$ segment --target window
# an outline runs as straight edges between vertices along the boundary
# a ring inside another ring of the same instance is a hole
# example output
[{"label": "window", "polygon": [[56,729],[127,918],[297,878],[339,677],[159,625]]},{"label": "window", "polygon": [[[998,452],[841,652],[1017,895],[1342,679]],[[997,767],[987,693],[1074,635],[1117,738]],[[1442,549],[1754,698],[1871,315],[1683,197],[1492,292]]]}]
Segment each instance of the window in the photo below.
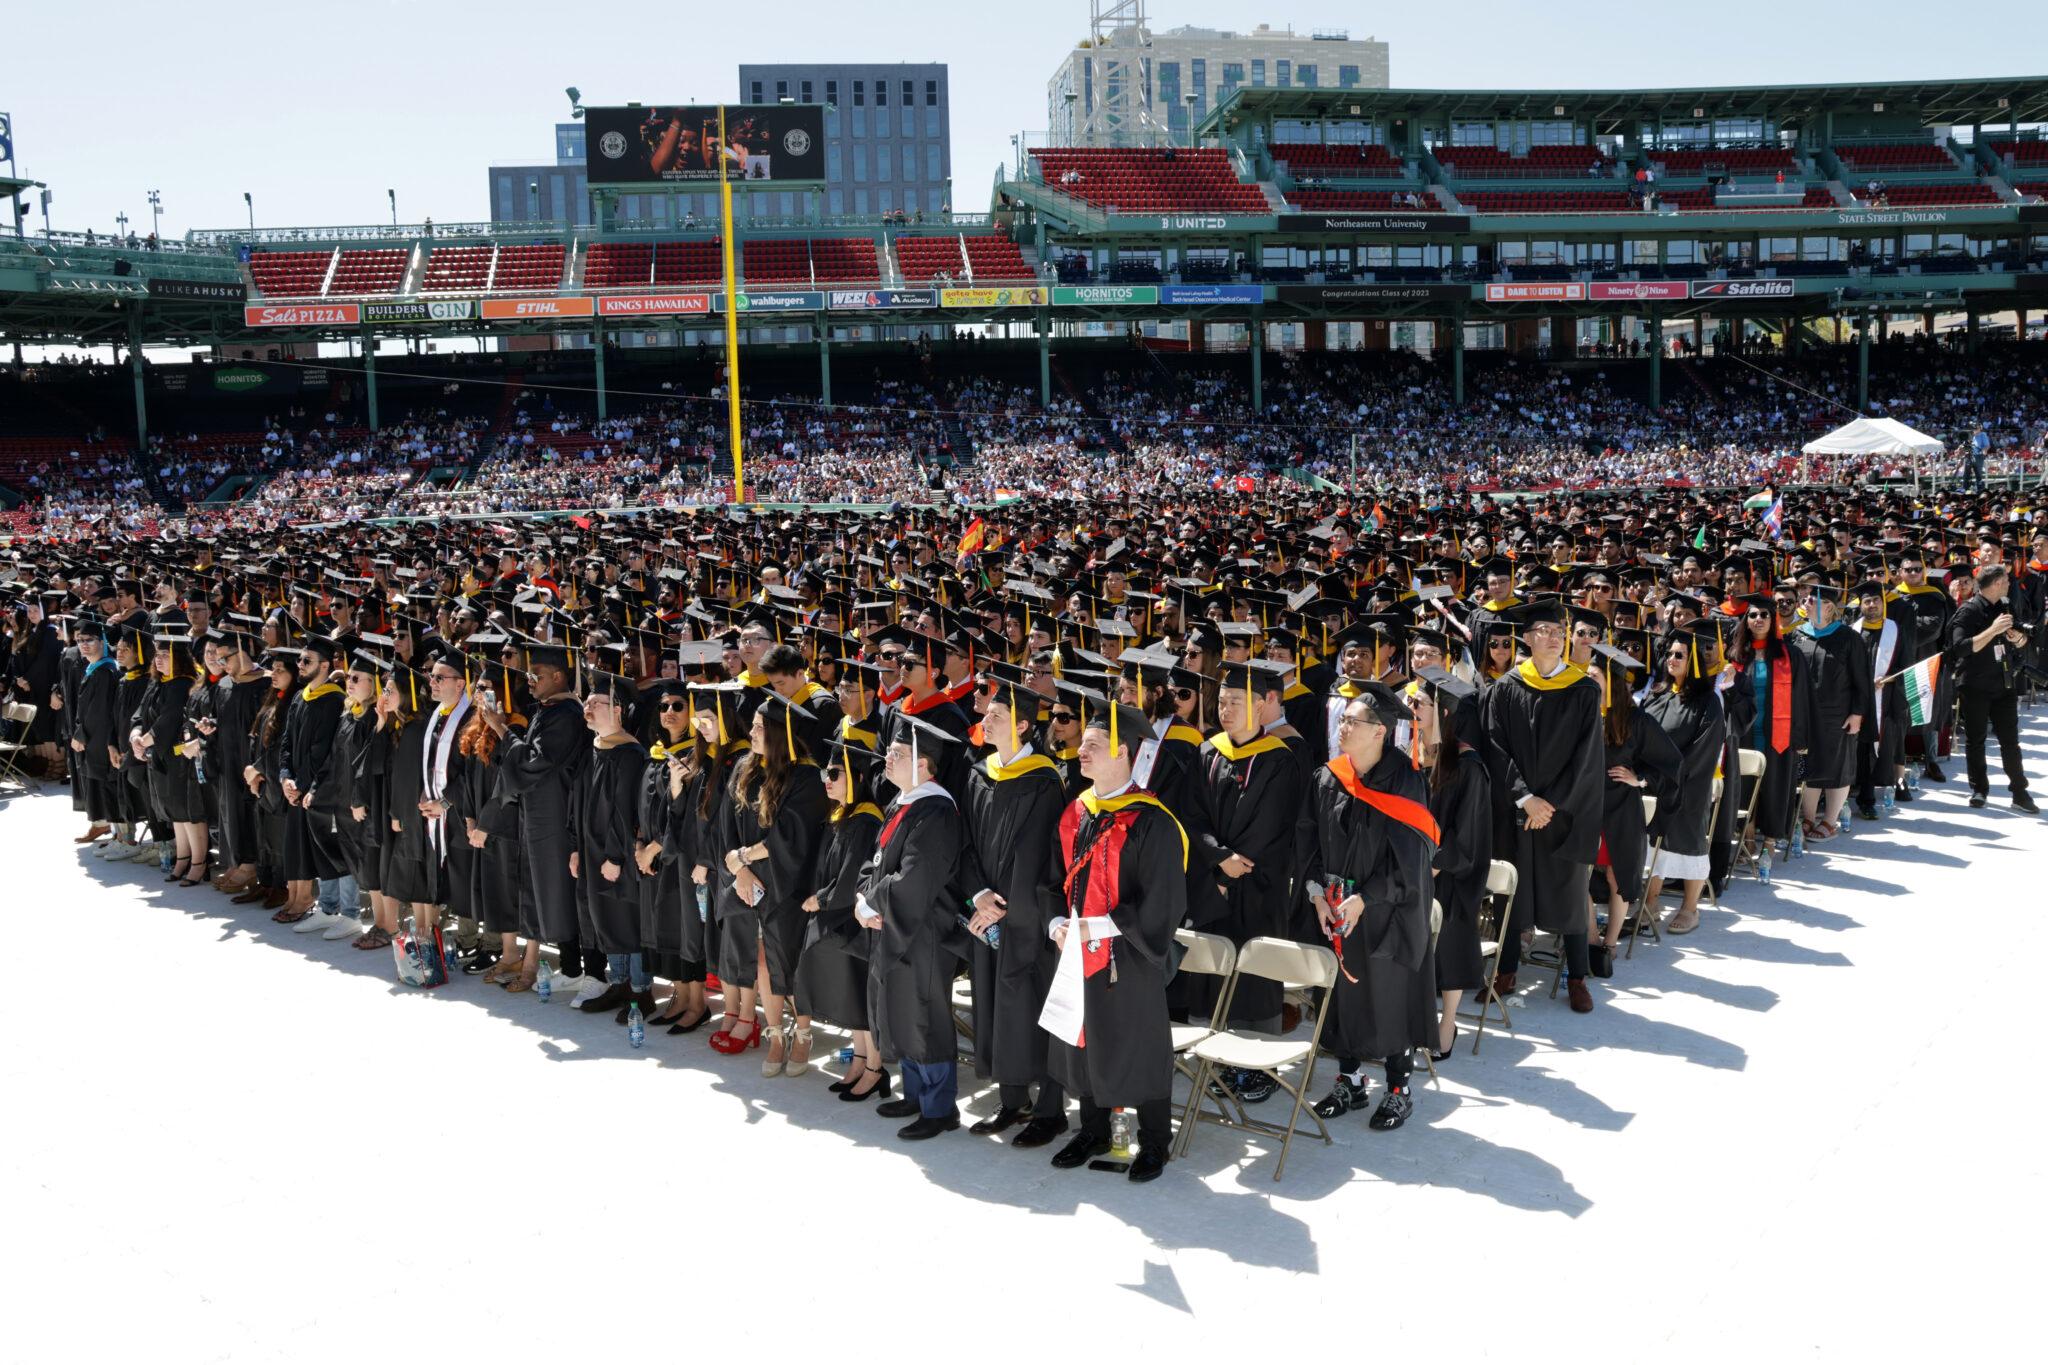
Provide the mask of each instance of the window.
[{"label": "window", "polygon": [[778,102],[788,98],[789,92],[789,85],[787,80],[780,80],[776,82],[776,94]]},{"label": "window", "polygon": [[801,102],[808,104],[814,102],[814,88],[812,80],[803,80],[800,84]]},{"label": "window", "polygon": [[865,103],[865,80],[855,79],[852,83],[852,104],[857,108],[863,107]]},{"label": "window", "polygon": [[927,80],[925,84],[925,103],[927,107],[936,107],[938,103],[938,82],[934,80]]},{"label": "window", "polygon": [[864,184],[868,179],[868,166],[867,145],[856,143],[853,148],[854,170],[854,181]]},{"label": "window", "polygon": [[1291,62],[1287,59],[1277,59],[1275,66],[1275,83],[1281,87],[1286,87],[1290,84],[1291,68]]},{"label": "window", "polygon": [[892,145],[885,142],[878,145],[876,151],[876,180],[881,181],[888,181],[894,178],[892,167]]},{"label": "window", "polygon": [[833,183],[841,182],[843,176],[843,170],[841,150],[841,143],[827,142],[827,181]]},{"label": "window", "polygon": [[750,98],[749,102],[758,104],[764,102],[763,95],[763,83],[757,80],[750,83]]},{"label": "window", "polygon": [[876,107],[886,107],[888,103],[888,90],[886,81],[877,80],[874,87],[875,103]]},{"label": "window", "polygon": [[839,189],[830,189],[828,193],[829,214],[836,217],[843,216],[845,211],[844,191]]},{"label": "window", "polygon": [[929,143],[925,148],[926,180],[936,183],[943,179],[939,145]]},{"label": "window", "polygon": [[901,103],[905,105],[914,105],[914,81],[906,79],[901,82]]},{"label": "window", "polygon": [[1224,62],[1222,66],[1222,79],[1220,89],[1224,94],[1243,84],[1245,79],[1245,69],[1242,63]]},{"label": "window", "polygon": [[1358,87],[1360,78],[1360,67],[1353,65],[1339,65],[1339,87],[1348,89]]},{"label": "window", "polygon": [[1266,64],[1264,59],[1252,59],[1251,66],[1252,84],[1256,87],[1262,87],[1266,85]]},{"label": "window", "polygon": [[901,136],[908,137],[916,136],[915,121],[916,113],[914,105],[906,103],[901,110],[900,117]]},{"label": "window", "polygon": [[856,107],[852,112],[852,132],[855,137],[865,137],[867,133],[867,112],[864,108],[858,107],[860,96],[856,90]]},{"label": "window", "polygon": [[839,82],[835,79],[830,79],[825,82],[825,97],[828,104],[837,105],[839,98]]},{"label": "window", "polygon": [[901,157],[901,176],[904,180],[914,182],[919,178],[915,144],[907,144],[902,148]]},{"label": "window", "polygon": [[1318,80],[1318,67],[1314,64],[1301,64],[1296,71],[1298,82],[1303,88],[1316,88]]},{"label": "window", "polygon": [[855,215],[863,217],[870,215],[869,191],[865,189],[856,189],[855,194]]},{"label": "window", "polygon": [[824,121],[824,130],[828,136],[837,137],[841,130],[840,113],[836,103],[828,103],[825,110]]},{"label": "window", "polygon": [[941,134],[940,127],[941,111],[935,108],[928,107],[925,112],[925,130],[924,135],[928,138],[938,138]]},{"label": "window", "polygon": [[886,214],[892,211],[894,206],[894,192],[886,187],[878,191],[879,203],[879,208],[882,213]]},{"label": "window", "polygon": [[1163,61],[1156,64],[1157,78],[1158,102],[1170,108],[1179,102],[1180,64],[1177,62]]}]

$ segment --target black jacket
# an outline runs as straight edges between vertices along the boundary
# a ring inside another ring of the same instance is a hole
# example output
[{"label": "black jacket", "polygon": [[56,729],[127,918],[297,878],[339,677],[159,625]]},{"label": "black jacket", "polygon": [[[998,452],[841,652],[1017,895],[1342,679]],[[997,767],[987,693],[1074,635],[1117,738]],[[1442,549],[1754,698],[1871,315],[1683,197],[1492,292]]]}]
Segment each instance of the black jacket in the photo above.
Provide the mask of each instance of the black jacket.
[{"label": "black jacket", "polygon": [[1971,647],[1974,637],[1986,630],[1997,617],[2011,612],[2018,621],[2017,610],[2009,599],[1994,603],[1979,594],[1957,609],[1950,621],[1948,631],[1949,654],[1959,689],[1996,694],[2010,692],[2014,686],[2014,671],[2022,651],[1999,637],[1975,652]]}]

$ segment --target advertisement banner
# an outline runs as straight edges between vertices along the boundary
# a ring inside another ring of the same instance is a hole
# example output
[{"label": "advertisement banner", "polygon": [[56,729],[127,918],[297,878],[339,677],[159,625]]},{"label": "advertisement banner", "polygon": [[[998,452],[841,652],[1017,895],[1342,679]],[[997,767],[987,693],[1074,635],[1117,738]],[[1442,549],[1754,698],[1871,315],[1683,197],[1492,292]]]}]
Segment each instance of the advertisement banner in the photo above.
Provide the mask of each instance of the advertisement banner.
[{"label": "advertisement banner", "polygon": [[419,300],[366,304],[362,305],[364,321],[374,323],[424,323],[468,320],[475,316],[474,300]]},{"label": "advertisement banner", "polygon": [[1278,301],[1326,308],[1353,305],[1377,306],[1462,301],[1471,298],[1470,286],[1456,284],[1398,283],[1391,282],[1323,285],[1282,285],[1277,287]]},{"label": "advertisement banner", "polygon": [[[742,313],[768,312],[820,311],[824,305],[824,294],[817,291],[743,291],[738,296],[738,311]],[[725,306],[725,295],[721,292],[712,295],[712,309],[723,313]]]},{"label": "advertisement banner", "polygon": [[481,303],[481,317],[485,320],[520,320],[559,317],[588,317],[594,313],[593,299],[580,296],[553,296],[549,297],[484,299]]},{"label": "advertisement banner", "polygon": [[830,291],[827,301],[832,310],[916,309],[934,308],[938,306],[938,291],[933,288],[901,288],[903,289],[841,290]]},{"label": "advertisement banner", "polygon": [[304,305],[254,305],[245,307],[245,325],[252,327],[294,327],[354,324],[360,323],[360,305],[351,303]]},{"label": "advertisement banner", "polygon": [[1087,286],[1056,286],[1052,289],[1051,302],[1056,306],[1150,305],[1159,303],[1160,287],[1149,285],[1091,285]]},{"label": "advertisement banner", "polygon": [[996,308],[1042,306],[1049,302],[1049,290],[1041,286],[1026,287],[971,287],[941,288],[940,293],[940,306],[948,308]]},{"label": "advertisement banner", "polygon": [[1160,302],[1173,306],[1242,305],[1260,304],[1264,298],[1264,287],[1259,285],[1225,284],[1195,284],[1191,285],[1166,285],[1160,287]]},{"label": "advertisement banner", "polygon": [[604,296],[597,299],[597,312],[604,316],[658,316],[707,314],[712,311],[712,296],[707,292],[688,293]]},{"label": "advertisement banner", "polygon": [[194,281],[153,278],[147,279],[147,292],[150,297],[202,301],[244,302],[247,297],[247,286],[239,281]]},{"label": "advertisement banner", "polygon": [[1636,301],[1681,300],[1689,297],[1687,281],[1634,281],[1630,282],[1593,282],[1590,286],[1590,298],[1594,300],[1632,300]]},{"label": "advertisement banner", "polygon": [[1280,215],[1275,222],[1280,233],[1330,233],[1368,235],[1405,235],[1435,233],[1467,233],[1471,227],[1471,217],[1466,215],[1394,210],[1364,210],[1348,212],[1305,212]]},{"label": "advertisement banner", "polygon": [[[717,105],[663,105],[586,108],[586,176],[590,185],[633,185],[717,181],[719,110]],[[733,154],[728,161],[727,178],[752,184],[825,180],[824,111],[821,105],[725,105],[726,138]]]},{"label": "advertisement banner", "polygon": [[213,370],[211,376],[213,388],[220,392],[245,392],[270,386],[271,376],[264,370],[246,367],[224,367]]},{"label": "advertisement banner", "polygon": [[1690,298],[1746,299],[1789,298],[1796,294],[1795,281],[1788,279],[1765,279],[1757,280],[1691,281]]},{"label": "advertisement banner", "polygon": [[1586,298],[1586,283],[1574,281],[1557,281],[1553,282],[1490,283],[1485,286],[1485,299],[1489,302],[1556,302],[1581,301]]}]

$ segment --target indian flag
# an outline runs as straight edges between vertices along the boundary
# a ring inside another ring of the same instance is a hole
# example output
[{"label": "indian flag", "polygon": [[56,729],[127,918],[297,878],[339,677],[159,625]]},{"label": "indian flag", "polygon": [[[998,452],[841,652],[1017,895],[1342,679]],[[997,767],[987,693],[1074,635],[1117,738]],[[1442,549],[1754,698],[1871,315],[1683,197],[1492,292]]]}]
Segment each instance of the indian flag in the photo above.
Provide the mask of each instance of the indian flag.
[{"label": "indian flag", "polygon": [[1940,669],[1941,656],[1937,653],[1905,670],[1901,675],[1907,706],[1908,723],[1915,727],[1936,724],[1935,697]]}]

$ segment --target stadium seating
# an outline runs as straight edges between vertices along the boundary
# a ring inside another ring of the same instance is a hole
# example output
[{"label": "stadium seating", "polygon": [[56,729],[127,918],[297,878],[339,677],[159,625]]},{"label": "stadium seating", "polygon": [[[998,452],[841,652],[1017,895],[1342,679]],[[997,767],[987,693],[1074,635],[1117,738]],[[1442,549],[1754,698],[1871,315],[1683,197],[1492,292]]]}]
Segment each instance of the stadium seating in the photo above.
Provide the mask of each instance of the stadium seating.
[{"label": "stadium seating", "polygon": [[1045,184],[1072,197],[1122,212],[1143,214],[1189,212],[1263,214],[1271,210],[1259,187],[1238,182],[1224,151],[1215,148],[1183,149],[1035,148],[1029,154],[1040,163]]},{"label": "stadium seating", "polygon": [[1531,147],[1526,154],[1518,156],[1507,151],[1488,146],[1445,146],[1432,148],[1435,158],[1456,178],[1536,178],[1587,177],[1593,167],[1609,165],[1605,152],[1593,145],[1548,145]]},{"label": "stadium seating", "polygon": [[1031,281],[1037,277],[1016,243],[1009,238],[995,235],[964,236],[963,241],[972,278],[977,282]]},{"label": "stadium seating", "polygon": [[844,284],[870,284],[882,280],[873,238],[856,237],[851,238],[813,239],[809,244],[815,278],[821,283]]},{"label": "stadium seating", "polygon": [[[1420,191],[1303,189],[1289,192],[1285,197],[1290,206],[1303,211],[1382,210],[1403,210],[1411,212],[1440,212],[1440,206],[1431,195]],[[1420,198],[1422,206],[1397,202],[1397,195],[1414,194]]]},{"label": "stadium seating", "polygon": [[423,293],[482,292],[488,283],[495,248],[490,246],[435,247],[429,256],[421,287]]},{"label": "stadium seating", "polygon": [[1404,164],[1381,144],[1293,143],[1273,143],[1268,148],[1275,161],[1284,162],[1295,177],[1343,174],[1377,177],[1405,175]]},{"label": "stadium seating", "polygon": [[2032,195],[2048,199],[2048,180],[2020,183],[2013,186],[2020,195]]},{"label": "stadium seating", "polygon": [[1799,171],[1797,160],[1790,150],[1782,148],[1733,148],[1729,149],[1673,149],[1651,150],[1646,154],[1649,161],[1661,167],[1664,174],[1676,177],[1687,177],[1723,173],[1739,176],[1770,176],[1781,170],[1792,176]]},{"label": "stadium seating", "polygon": [[600,289],[645,285],[651,281],[655,247],[649,243],[598,242],[590,244],[586,251],[583,280],[586,287]]},{"label": "stadium seating", "polygon": [[334,296],[344,296],[393,293],[402,283],[411,252],[404,248],[341,251],[327,292]]},{"label": "stadium seating", "polygon": [[694,286],[715,287],[723,281],[722,239],[660,242],[655,245],[653,283],[659,286]]},{"label": "stadium seating", "polygon": [[966,265],[961,238],[957,234],[922,236],[898,236],[893,243],[900,272],[906,284],[921,285],[928,283],[937,273],[946,272],[956,278],[964,277]]},{"label": "stadium seating", "polygon": [[2015,141],[2010,139],[1994,139],[1989,141],[1989,145],[1994,154],[2003,159],[2009,159],[2012,165],[2019,167],[2048,167],[2048,140],[2032,139]]},{"label": "stadium seating", "polygon": [[742,243],[742,275],[747,284],[792,285],[810,286],[813,280],[808,245],[804,240],[778,239],[750,239]]},{"label": "stadium seating", "polygon": [[1847,170],[1860,173],[1897,173],[1954,171],[1957,163],[1944,148],[1931,142],[1856,144],[1840,146],[1833,149],[1837,158]]},{"label": "stadium seating", "polygon": [[[1887,206],[1950,206],[1980,204],[1995,204],[2001,202],[1997,194],[1990,186],[1980,182],[1959,182],[1950,184],[1926,185],[1895,185],[1887,187],[1883,197]],[[1864,187],[1850,186],[1859,202],[1867,202],[1869,197]]]},{"label": "stadium seating", "polygon": [[561,285],[566,249],[562,243],[525,244],[500,246],[495,276],[491,286],[497,291],[541,291],[558,289]]},{"label": "stadium seating", "polygon": [[260,296],[275,298],[317,296],[321,293],[334,252],[329,249],[316,251],[277,252],[267,251],[252,253],[249,263],[251,280]]},{"label": "stadium seating", "polygon": [[[1706,186],[1683,191],[1659,191],[1659,205],[1685,212],[1714,211],[1765,211],[1790,206],[1747,204],[1737,201],[1726,205],[1717,203],[1713,186]],[[1831,209],[1838,206],[1827,186],[1809,186],[1804,189],[1799,209]]]},{"label": "stadium seating", "polygon": [[1458,200],[1474,212],[1483,214],[1550,213],[1624,213],[1634,211],[1637,206],[1625,190],[1610,190],[1506,192],[1459,192]]},{"label": "stadium seating", "polygon": [[[97,442],[70,436],[0,436],[0,480],[24,489],[28,477],[46,463],[57,467],[56,472],[68,479],[76,479],[85,467],[96,464],[103,455],[125,474],[131,471],[132,448],[126,442]],[[70,458],[75,450],[81,458],[76,463]]]}]

